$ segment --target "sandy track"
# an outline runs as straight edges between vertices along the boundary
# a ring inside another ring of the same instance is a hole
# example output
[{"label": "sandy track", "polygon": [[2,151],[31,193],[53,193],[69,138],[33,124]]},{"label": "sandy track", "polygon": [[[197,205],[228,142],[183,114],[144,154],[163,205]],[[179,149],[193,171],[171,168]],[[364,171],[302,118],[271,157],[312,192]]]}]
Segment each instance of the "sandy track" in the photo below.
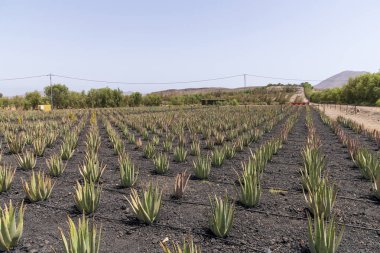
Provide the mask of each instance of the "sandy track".
[{"label": "sandy track", "polygon": [[297,92],[290,97],[290,102],[295,102],[297,98],[297,97],[301,97],[303,102],[307,102],[308,101],[306,97],[305,98],[304,88],[302,87],[298,87],[297,90]]},{"label": "sandy track", "polygon": [[345,117],[364,125],[364,127],[370,130],[376,130],[380,131],[380,107],[355,106],[339,105],[333,105],[311,104],[315,107],[319,107],[323,111],[331,118],[335,119],[339,116]]}]

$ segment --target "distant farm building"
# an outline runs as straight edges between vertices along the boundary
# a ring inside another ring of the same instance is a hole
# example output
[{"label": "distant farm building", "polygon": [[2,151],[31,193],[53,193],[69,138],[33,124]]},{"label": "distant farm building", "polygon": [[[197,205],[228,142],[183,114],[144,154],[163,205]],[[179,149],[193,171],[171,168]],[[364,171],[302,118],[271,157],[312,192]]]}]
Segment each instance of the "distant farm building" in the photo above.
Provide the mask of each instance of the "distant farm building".
[{"label": "distant farm building", "polygon": [[226,100],[224,99],[202,99],[201,102],[202,105],[214,105],[221,104]]}]

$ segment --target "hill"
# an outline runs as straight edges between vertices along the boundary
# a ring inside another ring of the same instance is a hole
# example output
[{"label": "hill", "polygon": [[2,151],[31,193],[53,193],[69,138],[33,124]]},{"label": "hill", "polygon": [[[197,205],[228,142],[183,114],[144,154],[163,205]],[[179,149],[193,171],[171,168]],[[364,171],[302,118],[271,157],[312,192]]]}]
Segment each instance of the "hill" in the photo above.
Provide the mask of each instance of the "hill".
[{"label": "hill", "polygon": [[221,92],[233,92],[249,90],[253,90],[261,87],[259,86],[249,86],[249,87],[229,88],[216,87],[200,88],[193,88],[175,89],[171,89],[160,91],[150,93],[153,94],[164,96],[180,96],[184,95],[203,94]]},{"label": "hill", "polygon": [[324,80],[318,84],[314,86],[314,89],[324,89],[341,87],[348,82],[349,78],[353,78],[369,72],[361,71],[344,71],[340,73],[339,73]]}]

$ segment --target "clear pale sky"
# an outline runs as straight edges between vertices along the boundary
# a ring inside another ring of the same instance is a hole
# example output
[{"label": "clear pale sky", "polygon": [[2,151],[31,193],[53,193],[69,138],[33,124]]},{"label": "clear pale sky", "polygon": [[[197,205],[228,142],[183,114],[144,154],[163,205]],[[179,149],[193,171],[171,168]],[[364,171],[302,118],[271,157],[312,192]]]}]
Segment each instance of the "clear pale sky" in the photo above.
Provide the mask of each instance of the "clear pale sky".
[{"label": "clear pale sky", "polygon": [[[321,0],[317,1],[297,0],[282,1],[278,0],[254,1],[224,0],[158,1],[64,0],[0,0],[0,79],[48,74],[49,73],[100,80],[135,82],[165,82],[204,79],[248,73],[259,75],[292,78],[321,80],[344,70],[361,70],[376,72],[380,67],[380,1],[376,0]],[[161,89],[212,86],[238,87],[243,85],[242,77],[204,83],[159,85],[150,84],[138,85],[107,84],[70,80],[54,77],[52,82],[66,84],[69,88],[77,91],[108,86],[112,88],[118,87],[125,91],[139,91],[145,93]],[[48,77],[13,81],[0,81],[0,92],[6,95],[23,94],[27,91],[40,90],[49,83]],[[281,80],[248,77],[248,85],[262,85]]]}]

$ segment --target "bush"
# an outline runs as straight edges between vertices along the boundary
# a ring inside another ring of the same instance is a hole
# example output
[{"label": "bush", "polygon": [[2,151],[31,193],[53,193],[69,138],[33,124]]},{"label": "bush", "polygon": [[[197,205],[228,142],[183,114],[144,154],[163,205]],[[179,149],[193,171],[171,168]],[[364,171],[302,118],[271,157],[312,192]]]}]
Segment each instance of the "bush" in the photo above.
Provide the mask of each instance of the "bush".
[{"label": "bush", "polygon": [[375,105],[379,107],[380,107],[380,98],[376,101]]}]

